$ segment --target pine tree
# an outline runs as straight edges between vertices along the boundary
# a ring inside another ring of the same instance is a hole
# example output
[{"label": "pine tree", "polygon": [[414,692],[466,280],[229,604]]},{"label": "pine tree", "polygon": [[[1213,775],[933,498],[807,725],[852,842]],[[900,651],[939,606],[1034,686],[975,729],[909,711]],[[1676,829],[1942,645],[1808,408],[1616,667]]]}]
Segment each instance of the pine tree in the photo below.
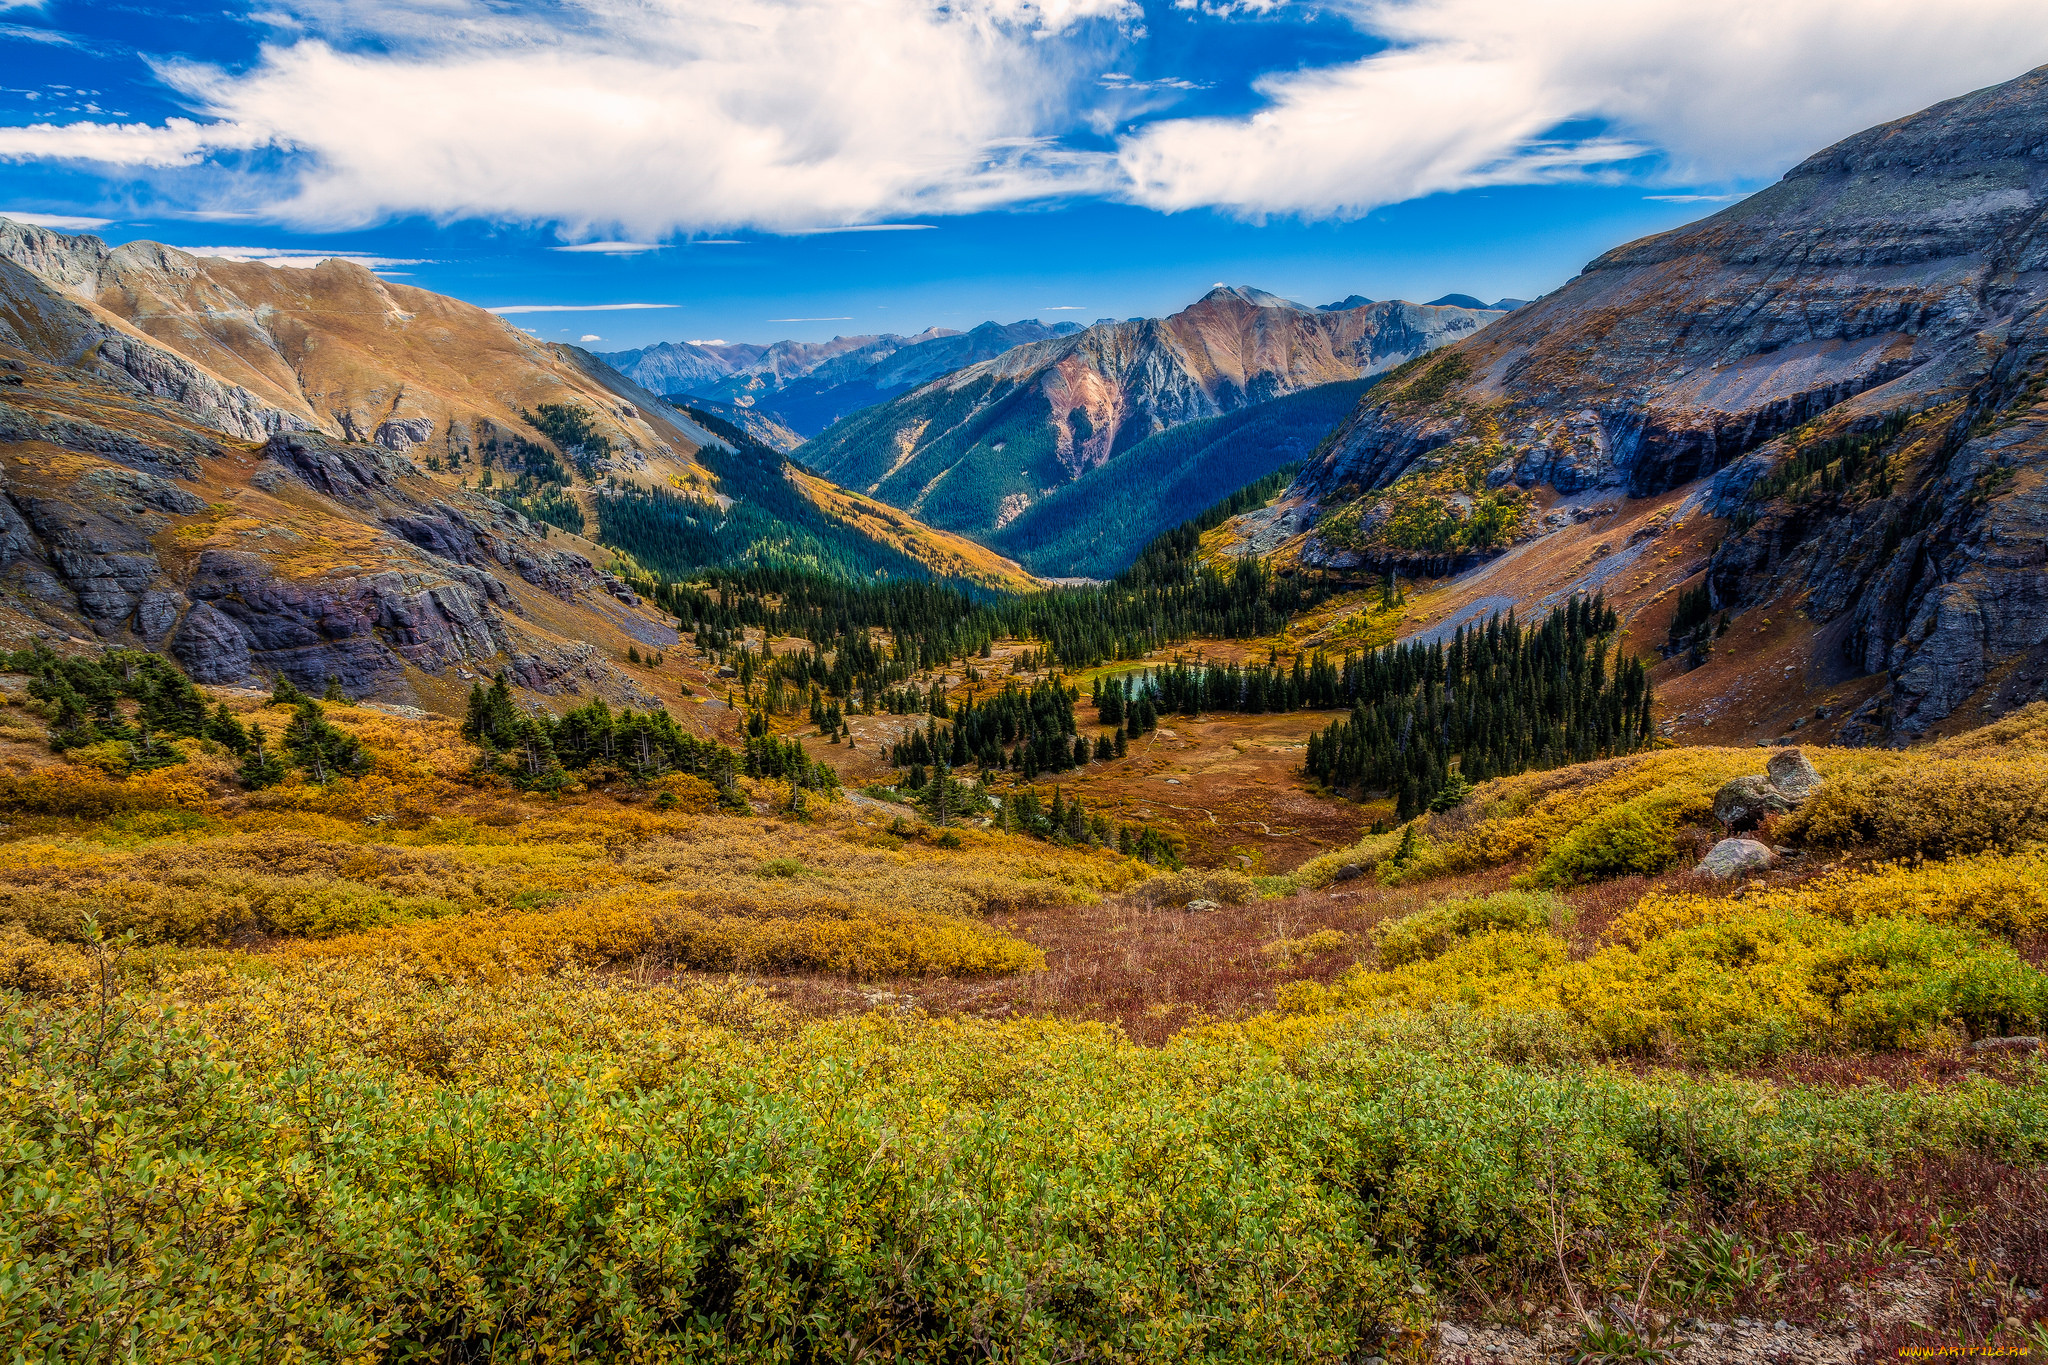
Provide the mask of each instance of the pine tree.
[{"label": "pine tree", "polygon": [[261,724],[253,722],[248,728],[248,747],[243,761],[238,770],[239,778],[245,786],[253,790],[274,785],[284,780],[288,770],[283,757],[275,751],[268,748]]}]

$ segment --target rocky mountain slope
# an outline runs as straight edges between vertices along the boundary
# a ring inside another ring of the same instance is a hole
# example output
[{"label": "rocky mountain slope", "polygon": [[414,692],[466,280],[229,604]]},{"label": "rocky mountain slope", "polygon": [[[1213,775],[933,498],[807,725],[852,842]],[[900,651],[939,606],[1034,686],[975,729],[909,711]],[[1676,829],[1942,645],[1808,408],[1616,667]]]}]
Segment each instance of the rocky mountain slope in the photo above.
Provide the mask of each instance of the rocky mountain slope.
[{"label": "rocky mountain slope", "polygon": [[676,633],[607,570],[614,554],[571,530],[597,530],[625,503],[662,496],[696,510],[699,542],[736,561],[760,559],[759,545],[824,546],[875,569],[1026,587],[1031,579],[990,552],[897,515],[870,534],[873,510],[719,423],[677,412],[584,351],[539,344],[488,313],[333,262],[302,271],[207,260],[145,242],[117,248],[0,220],[0,641],[13,648],[34,639],[135,644],[170,651],[199,681],[260,685],[280,674],[317,690],[333,677],[352,695],[452,706],[473,677],[505,667],[522,686],[543,693],[597,692],[638,705],[654,700],[617,663],[629,647],[672,644]]},{"label": "rocky mountain slope", "polygon": [[[359,265],[335,259],[297,270],[197,256],[147,241],[110,248],[96,236],[63,234],[0,219],[0,259],[29,272],[39,287],[82,307],[97,337],[95,366],[103,374],[118,369],[157,393],[175,397],[223,431],[251,440],[281,430],[315,430],[347,441],[372,442],[394,452],[475,464],[484,448],[530,430],[521,413],[551,402],[583,406],[608,447],[600,473],[661,478],[684,471],[703,433],[684,425],[650,396],[634,402],[620,392],[620,379],[571,348],[552,347],[470,304],[379,278]],[[215,400],[206,387],[209,378],[228,395]],[[180,369],[178,379],[157,374],[165,365]]]},{"label": "rocky mountain slope", "polygon": [[836,424],[802,449],[804,462],[829,477],[912,512],[935,525],[979,537],[994,536],[1041,500],[1159,432],[1195,420],[1217,417],[1302,389],[1375,375],[1423,352],[1469,335],[1504,314],[1492,311],[1383,302],[1316,310],[1255,289],[1220,287],[1172,317],[1097,324],[1072,336],[1032,343],[963,369]]},{"label": "rocky mountain slope", "polygon": [[722,343],[669,342],[638,350],[608,354],[605,359],[642,386],[665,395],[680,394],[757,413],[808,438],[840,418],[967,365],[994,357],[1016,346],[1081,331],[1075,323],[1045,324],[1034,319],[1005,324],[986,322],[966,333],[937,327],[908,337],[892,334],[837,337],[823,344],[785,341],[766,346]]},{"label": "rocky mountain slope", "polygon": [[2048,483],[2048,229],[2048,67],[1854,136],[1807,159],[1766,190],[1699,223],[1611,250],[1559,290],[1378,386],[1280,504],[1236,527],[1243,544],[1320,568],[1463,575],[1443,589],[1443,617],[1598,586],[1630,607],[1638,643],[1672,651],[1666,685],[1683,733],[1767,735],[1808,723],[1853,742],[1901,738],[2038,695],[2048,671]]}]

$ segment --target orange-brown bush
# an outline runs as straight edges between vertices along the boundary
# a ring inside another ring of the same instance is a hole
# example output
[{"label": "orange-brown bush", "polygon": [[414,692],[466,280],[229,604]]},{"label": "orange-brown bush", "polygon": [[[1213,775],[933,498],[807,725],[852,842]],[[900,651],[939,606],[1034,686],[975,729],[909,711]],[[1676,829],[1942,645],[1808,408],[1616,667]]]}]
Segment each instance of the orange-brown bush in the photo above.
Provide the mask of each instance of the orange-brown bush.
[{"label": "orange-brown bush", "polygon": [[674,778],[616,797],[584,793],[546,800],[470,779],[450,722],[396,719],[367,708],[334,706],[328,716],[360,736],[375,759],[368,775],[319,787],[299,777],[254,794],[240,790],[225,759],[201,751],[180,767],[122,780],[79,765],[59,765],[13,782],[0,798],[40,817],[0,846],[0,921],[48,941],[80,940],[88,923],[146,944],[268,946],[288,958],[367,954],[406,957],[451,976],[645,958],[684,967],[827,971],[848,975],[1005,972],[1042,966],[1039,950],[987,927],[973,916],[1085,900],[1145,878],[1147,869],[1111,855],[967,829],[949,849],[907,844],[848,804],[815,802],[808,822],[717,814],[704,783]]},{"label": "orange-brown bush", "polygon": [[294,942],[280,952],[290,958],[368,958],[403,961],[435,979],[492,979],[582,966],[644,961],[697,970],[766,972],[817,971],[853,976],[996,975],[1043,968],[1041,950],[964,917],[848,906],[843,913],[759,913],[759,908],[721,905],[717,897],[652,905],[639,897],[607,896],[554,912],[467,915],[448,921],[406,925],[324,940]]}]

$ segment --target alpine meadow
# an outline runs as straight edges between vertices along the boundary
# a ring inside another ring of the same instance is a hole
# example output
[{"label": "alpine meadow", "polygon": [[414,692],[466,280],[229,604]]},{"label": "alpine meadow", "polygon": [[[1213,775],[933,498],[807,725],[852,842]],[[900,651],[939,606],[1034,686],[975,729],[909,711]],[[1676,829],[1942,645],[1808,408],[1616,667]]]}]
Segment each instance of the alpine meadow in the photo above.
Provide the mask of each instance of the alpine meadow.
[{"label": "alpine meadow", "polygon": [[1124,1365],[1859,1365],[2048,1357],[2048,67],[2032,5],[1601,6],[1188,4],[1188,0],[780,0],[232,6],[218,17],[43,0],[0,26],[0,683],[0,1364],[423,1365],[575,1361]]}]

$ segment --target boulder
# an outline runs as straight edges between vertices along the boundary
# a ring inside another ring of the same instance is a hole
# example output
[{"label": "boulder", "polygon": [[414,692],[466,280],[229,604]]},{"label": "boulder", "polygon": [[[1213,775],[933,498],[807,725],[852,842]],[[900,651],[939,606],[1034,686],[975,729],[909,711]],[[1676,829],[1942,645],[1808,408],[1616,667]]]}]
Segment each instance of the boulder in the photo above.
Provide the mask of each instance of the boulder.
[{"label": "boulder", "polygon": [[1797,747],[1787,748],[1772,756],[1767,765],[1767,773],[1770,784],[1796,809],[1823,787],[1823,778]]},{"label": "boulder", "polygon": [[1729,829],[1738,831],[1754,828],[1766,815],[1786,813],[1794,805],[1766,776],[1750,775],[1731,779],[1717,791],[1713,803],[1713,817]]},{"label": "boulder", "polygon": [[1972,1051],[1978,1053],[2021,1053],[2040,1052],[2043,1048],[2043,1037],[2036,1035],[1983,1038],[1972,1044]]},{"label": "boulder", "polygon": [[1777,861],[1770,848],[1754,840],[1730,837],[1715,844],[1695,870],[1724,880],[1750,873],[1766,870]]}]

